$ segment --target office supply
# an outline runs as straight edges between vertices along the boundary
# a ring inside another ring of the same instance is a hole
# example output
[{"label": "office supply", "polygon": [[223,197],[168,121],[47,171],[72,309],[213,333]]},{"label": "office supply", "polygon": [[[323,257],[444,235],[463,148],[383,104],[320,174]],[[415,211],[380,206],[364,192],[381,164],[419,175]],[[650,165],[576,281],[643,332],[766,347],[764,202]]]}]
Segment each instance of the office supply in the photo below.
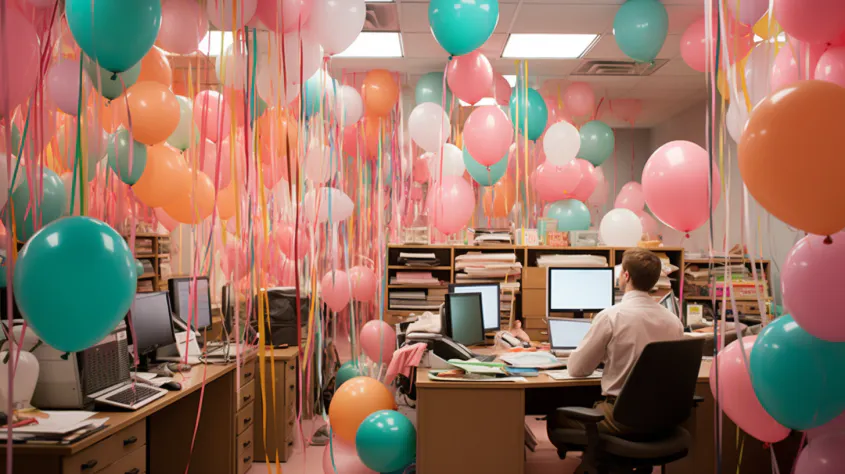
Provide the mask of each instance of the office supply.
[{"label": "office supply", "polygon": [[516,337],[508,331],[502,331],[497,333],[495,338],[496,342],[494,345],[501,345],[505,347],[512,348],[526,348],[530,347],[530,343],[523,341]]},{"label": "office supply", "polygon": [[511,376],[532,377],[538,377],[540,373],[537,368],[522,367],[506,366],[504,369],[507,374]]},{"label": "office supply", "polygon": [[584,312],[597,312],[605,309],[613,305],[613,269],[596,267],[548,267],[547,305],[547,316],[556,313],[564,312],[575,313],[575,318],[582,317]]},{"label": "office supply", "polygon": [[498,331],[500,328],[500,285],[497,283],[492,283],[476,284],[467,283],[463,284],[449,284],[449,293],[480,293],[482,301],[483,327],[484,331]]},{"label": "office supply", "polygon": [[168,279],[168,288],[173,312],[177,315],[182,322],[190,326],[192,330],[201,331],[212,326],[209,281],[207,276],[198,276],[196,280],[196,295],[191,294],[191,289],[195,279],[191,277],[181,277]]},{"label": "office supply", "polygon": [[162,384],[161,387],[169,391],[178,391],[182,388],[181,384],[175,381],[169,381]]},{"label": "office supply", "polygon": [[465,361],[457,359],[450,359],[448,363],[463,370],[467,373],[471,374],[492,375],[505,375],[504,364],[498,363],[474,361]]},{"label": "office supply", "polygon": [[484,342],[484,329],[481,293],[451,293],[446,296],[445,313],[445,321],[446,335],[458,342],[465,345],[476,345]]},{"label": "office supply", "polygon": [[169,301],[168,292],[136,293],[135,301],[130,313],[126,316],[128,344],[136,349],[139,359],[138,369],[142,371],[148,370],[150,356],[155,354],[157,349],[175,343],[175,339]]},{"label": "office supply", "polygon": [[438,371],[431,371],[427,373],[428,379],[436,381],[457,382],[525,382],[526,378],[518,376],[509,376],[499,377],[491,375],[485,375],[468,373],[461,377],[448,377],[440,376]]},{"label": "office supply", "polygon": [[156,360],[163,361],[176,362],[191,365],[198,365],[201,361],[202,353],[198,343],[196,335],[194,331],[187,332],[185,331],[175,332],[175,343],[171,345],[158,349],[156,356]]},{"label": "office supply", "polygon": [[564,369],[560,370],[548,370],[543,372],[550,377],[555,380],[563,380],[586,379],[600,379],[602,376],[602,372],[597,370],[590,374],[584,377],[575,377],[569,374],[568,369]]},{"label": "office supply", "polygon": [[167,390],[143,383],[136,383],[132,381],[128,381],[117,387],[110,387],[94,397],[96,403],[108,405],[124,409],[136,410],[167,394]]},{"label": "office supply", "polygon": [[499,358],[511,366],[525,368],[544,369],[548,369],[566,366],[566,360],[557,358],[551,353],[543,351],[526,352],[503,354]]},{"label": "office supply", "polygon": [[566,352],[576,349],[587,333],[591,324],[591,320],[560,318],[550,318],[548,321],[550,345],[553,352]]}]

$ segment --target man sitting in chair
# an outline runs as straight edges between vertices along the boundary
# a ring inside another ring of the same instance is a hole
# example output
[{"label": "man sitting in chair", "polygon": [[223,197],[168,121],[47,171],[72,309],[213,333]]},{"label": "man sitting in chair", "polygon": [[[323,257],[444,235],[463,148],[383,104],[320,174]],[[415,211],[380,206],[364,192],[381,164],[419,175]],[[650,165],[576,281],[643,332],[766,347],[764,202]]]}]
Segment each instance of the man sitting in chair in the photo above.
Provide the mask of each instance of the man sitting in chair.
[{"label": "man sitting in chair", "polygon": [[[682,339],[683,327],[678,317],[655,301],[649,294],[661,275],[661,261],[653,252],[639,247],[625,251],[622,262],[622,271],[619,277],[619,286],[625,290],[621,302],[601,312],[594,318],[589,330],[577,349],[570,354],[567,367],[569,374],[575,377],[586,377],[604,363],[601,383],[604,400],[596,403],[594,407],[602,412],[606,419],[599,424],[600,431],[616,435],[633,434],[631,430],[615,422],[612,415],[614,404],[634,366],[646,345],[653,342]],[[584,424],[575,420],[565,419],[557,426],[584,429]]]}]

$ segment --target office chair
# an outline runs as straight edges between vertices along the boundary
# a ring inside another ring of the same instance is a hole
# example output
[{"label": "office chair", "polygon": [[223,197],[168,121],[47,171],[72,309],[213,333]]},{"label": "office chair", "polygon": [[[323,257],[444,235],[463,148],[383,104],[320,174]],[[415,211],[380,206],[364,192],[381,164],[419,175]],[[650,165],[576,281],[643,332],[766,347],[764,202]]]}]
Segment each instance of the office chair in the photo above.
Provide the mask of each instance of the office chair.
[{"label": "office chair", "polygon": [[[547,421],[548,436],[563,459],[567,450],[584,451],[582,462],[576,472],[594,474],[644,472],[651,473],[654,466],[662,466],[686,456],[691,442],[690,434],[680,426],[690,416],[692,407],[703,399],[694,396],[702,355],[703,341],[698,339],[657,342],[646,345],[614,405],[613,416],[616,422],[643,434],[617,436],[600,432],[597,425],[605,418],[601,412],[593,408],[573,407],[558,408]],[[558,418],[562,416],[585,423],[586,430],[561,427]]]}]

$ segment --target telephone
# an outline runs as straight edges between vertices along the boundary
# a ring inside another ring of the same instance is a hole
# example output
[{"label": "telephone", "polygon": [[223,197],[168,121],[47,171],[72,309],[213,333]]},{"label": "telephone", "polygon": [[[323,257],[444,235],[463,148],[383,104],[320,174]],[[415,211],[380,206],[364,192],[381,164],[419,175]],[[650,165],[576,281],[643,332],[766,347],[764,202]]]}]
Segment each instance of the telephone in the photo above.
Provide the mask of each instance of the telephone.
[{"label": "telephone", "polygon": [[421,343],[426,343],[431,351],[440,358],[446,361],[452,359],[469,360],[475,356],[468,348],[446,336],[439,334],[417,332],[406,334],[406,344]]},{"label": "telephone", "polygon": [[497,334],[495,340],[497,346],[501,341],[501,345],[512,348],[526,348],[531,347],[529,343],[523,341],[516,337],[508,331],[502,331]]}]

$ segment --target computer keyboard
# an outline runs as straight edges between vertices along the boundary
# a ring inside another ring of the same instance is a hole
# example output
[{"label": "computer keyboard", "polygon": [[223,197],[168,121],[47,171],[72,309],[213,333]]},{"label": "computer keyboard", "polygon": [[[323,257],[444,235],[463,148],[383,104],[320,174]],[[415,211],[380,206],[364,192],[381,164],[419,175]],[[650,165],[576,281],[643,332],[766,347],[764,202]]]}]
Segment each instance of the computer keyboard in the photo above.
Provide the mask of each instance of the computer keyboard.
[{"label": "computer keyboard", "polygon": [[140,383],[134,383],[108,395],[99,398],[96,400],[109,404],[131,409],[135,409],[165,395],[167,391],[160,388]]},{"label": "computer keyboard", "polygon": [[496,355],[483,355],[475,354],[472,356],[480,362],[492,362],[496,359]]}]

